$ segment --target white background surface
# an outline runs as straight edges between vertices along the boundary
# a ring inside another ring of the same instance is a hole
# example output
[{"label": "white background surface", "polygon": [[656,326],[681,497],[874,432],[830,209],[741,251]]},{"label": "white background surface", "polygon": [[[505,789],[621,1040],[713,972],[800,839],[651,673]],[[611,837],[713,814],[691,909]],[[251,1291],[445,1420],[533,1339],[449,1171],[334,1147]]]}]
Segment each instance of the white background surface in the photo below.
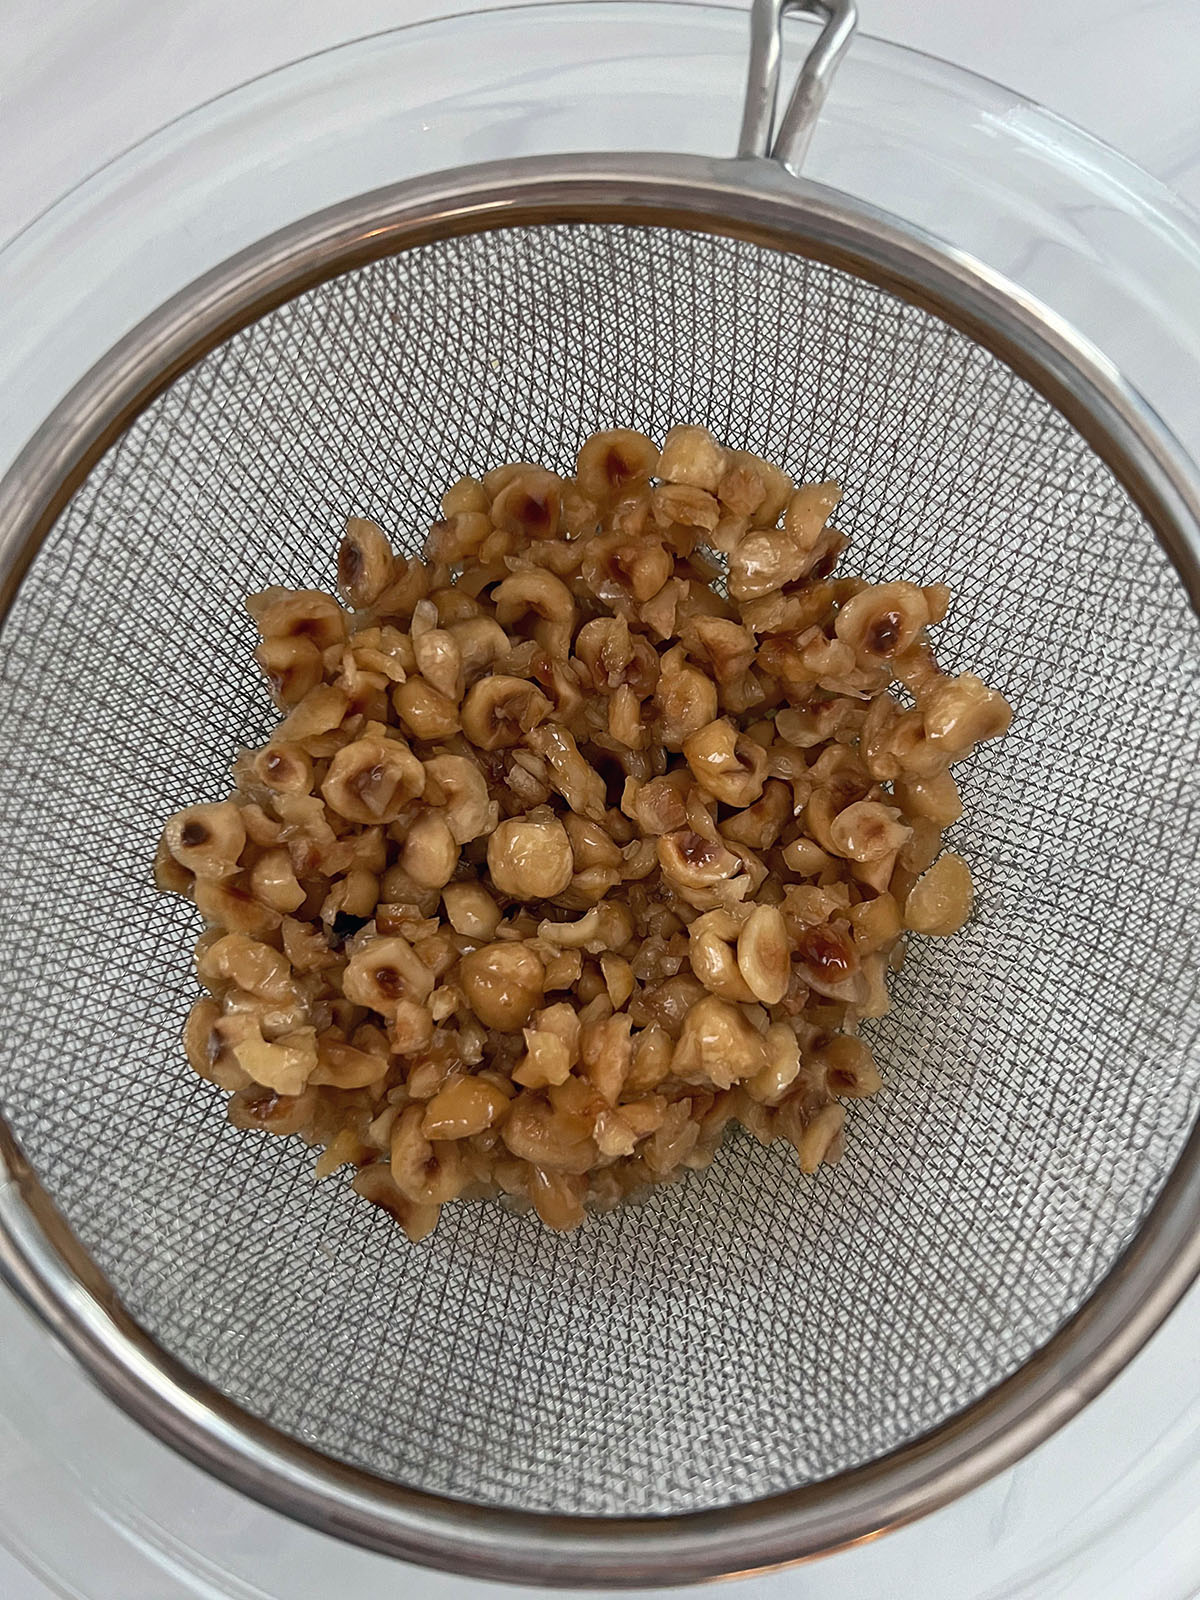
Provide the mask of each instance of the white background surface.
[{"label": "white background surface", "polygon": [[[64,191],[112,156],[192,105],[291,59],[368,32],[449,10],[449,0],[80,0],[0,0],[0,240],[10,237]],[[860,0],[864,30],[940,55],[1019,89],[1124,150],[1200,207],[1200,0],[884,0]],[[1195,1501],[1185,1496],[1170,1538],[1161,1523],[1137,1523],[1135,1542],[1103,1577],[1095,1565],[1090,1589],[1064,1577],[1034,1597],[1121,1595],[1123,1600],[1184,1600],[1196,1594],[1186,1555],[1200,1543]],[[1124,1379],[1063,1435],[1082,1453],[1102,1446],[1105,1430],[1134,1425],[1137,1385],[1181,1383],[1180,1402],[1194,1401],[1196,1353],[1183,1346],[1176,1318]],[[42,1600],[51,1593],[0,1548],[0,1596],[5,1600]],[[802,1596],[816,1591],[801,1573],[772,1592]],[[396,1594],[417,1595],[426,1585],[398,1567]],[[894,1538],[936,1545],[928,1524]],[[877,1578],[860,1600],[892,1600]],[[1060,1440],[1045,1448],[1069,1463]],[[23,1464],[9,1459],[0,1468],[19,1473]],[[1113,1505],[1114,1524],[1127,1508]],[[428,1592],[449,1593],[439,1580]],[[1189,1321],[1197,1326],[1195,1292]]]}]

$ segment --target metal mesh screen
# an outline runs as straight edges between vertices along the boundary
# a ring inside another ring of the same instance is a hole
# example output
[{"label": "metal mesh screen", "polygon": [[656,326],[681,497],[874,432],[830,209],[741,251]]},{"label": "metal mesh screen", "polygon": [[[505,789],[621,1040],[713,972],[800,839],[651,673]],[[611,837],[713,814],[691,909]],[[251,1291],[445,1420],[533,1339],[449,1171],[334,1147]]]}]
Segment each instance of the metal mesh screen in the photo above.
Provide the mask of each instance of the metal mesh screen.
[{"label": "metal mesh screen", "polygon": [[[334,1455],[420,1487],[514,1507],[597,1513],[704,1509],[787,1488],[871,1459],[930,1429],[1010,1373],[1077,1308],[1136,1228],[1181,1147],[1200,1100],[1196,966],[1200,903],[1193,809],[1200,750],[1196,622],[1156,540],[1105,467],[1063,418],[995,358],[933,317],[834,270],[745,244],[655,229],[575,225],[512,230],[426,247],[322,286],[247,329],[174,384],[95,469],[41,552],[8,620],[0,653],[0,1038],[0,1099],[35,1168],[130,1310],[167,1348],[257,1415]],[[1015,703],[1015,730],[965,769],[966,816],[955,841],[977,872],[980,912],[960,938],[918,945],[895,987],[895,1010],[873,1029],[887,1091],[851,1109],[845,1162],[808,1181],[784,1152],[735,1135],[711,1170],[566,1237],[491,1205],[449,1209],[435,1236],[416,1248],[337,1178],[315,1186],[304,1146],[229,1129],[218,1092],[195,1080],[181,1058],[195,918],[151,887],[149,864],[162,818],[183,803],[220,796],[236,747],[263,738],[271,721],[240,599],[268,583],[327,583],[342,518],[366,513],[414,549],[451,478],[517,457],[568,468],[583,434],[622,422],[657,434],[692,419],[801,473],[842,479],[849,569],[953,585],[943,663],[976,669]]]}]

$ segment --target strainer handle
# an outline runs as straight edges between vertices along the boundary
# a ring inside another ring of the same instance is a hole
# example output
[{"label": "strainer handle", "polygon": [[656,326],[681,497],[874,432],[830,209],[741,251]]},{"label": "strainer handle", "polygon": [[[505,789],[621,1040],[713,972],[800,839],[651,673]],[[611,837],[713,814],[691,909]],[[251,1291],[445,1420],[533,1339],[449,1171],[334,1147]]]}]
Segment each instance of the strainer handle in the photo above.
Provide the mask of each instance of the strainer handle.
[{"label": "strainer handle", "polygon": [[[743,119],[738,156],[774,159],[791,173],[798,173],[835,72],[857,26],[857,11],[854,0],[754,0],[751,15],[751,45]],[[774,131],[779,89],[783,19],[789,12],[823,18],[824,26],[804,61],[778,129]]]}]

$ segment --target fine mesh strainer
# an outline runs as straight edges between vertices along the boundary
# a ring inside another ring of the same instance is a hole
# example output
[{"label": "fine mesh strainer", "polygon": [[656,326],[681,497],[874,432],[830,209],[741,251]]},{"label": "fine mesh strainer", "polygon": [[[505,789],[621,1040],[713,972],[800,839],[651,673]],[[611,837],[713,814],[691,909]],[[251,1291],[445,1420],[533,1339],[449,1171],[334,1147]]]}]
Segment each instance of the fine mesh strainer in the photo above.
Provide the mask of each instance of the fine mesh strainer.
[{"label": "fine mesh strainer", "polygon": [[[781,0],[757,6],[741,160],[564,158],[471,169],[369,195],[268,240],[172,302],[114,351],[43,427],[0,491],[6,620],[0,644],[0,961],[2,968],[0,1258],[9,1277],[124,1406],[209,1469],[294,1516],[379,1549],[465,1571],[551,1583],[669,1581],[761,1566],[835,1547],[925,1511],[1014,1458],[1082,1404],[1145,1340],[1196,1271],[1200,1246],[1196,957],[1200,918],[1191,786],[1200,763],[1195,596],[1200,530],[1192,471],[1158,423],[1082,341],[973,264],[859,204],[791,176],[853,17],[835,4],[773,143]],[[583,434],[622,422],[656,433],[687,418],[806,475],[839,477],[856,571],[951,583],[956,597],[940,655],[1000,686],[1017,708],[1014,732],[968,767],[958,844],[976,869],[981,910],[964,935],[914,952],[874,1038],[888,1093],[852,1110],[846,1160],[809,1181],[778,1151],[736,1136],[710,1171],[564,1237],[491,1205],[454,1209],[418,1248],[337,1181],[315,1187],[304,1147],[235,1133],[181,1060],[179,1029],[191,996],[192,915],[151,888],[148,864],[165,814],[222,792],[232,752],[269,728],[240,598],[269,583],[328,583],[335,535],[347,512],[374,516],[415,550],[446,480],[509,458],[567,467]]]}]

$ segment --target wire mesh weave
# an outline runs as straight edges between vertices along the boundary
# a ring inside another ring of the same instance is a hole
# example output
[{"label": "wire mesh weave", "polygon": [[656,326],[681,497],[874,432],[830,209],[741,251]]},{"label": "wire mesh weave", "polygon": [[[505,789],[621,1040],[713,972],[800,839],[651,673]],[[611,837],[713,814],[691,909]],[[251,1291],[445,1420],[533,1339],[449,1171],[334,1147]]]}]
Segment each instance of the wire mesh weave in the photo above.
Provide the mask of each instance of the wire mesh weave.
[{"label": "wire mesh weave", "polygon": [[[1195,977],[1200,911],[1193,810],[1199,751],[1197,623],[1151,531],[1072,425],[986,351],[928,314],[835,270],[742,243],[649,228],[574,225],[505,230],[425,247],[323,285],[239,334],[175,383],[100,462],[39,555],[4,630],[0,652],[0,971],[0,1101],[42,1180],[133,1314],[172,1352],[254,1413],[330,1453],[406,1483],[496,1505],[605,1514],[706,1509],[822,1478],[912,1440],[1010,1374],[1079,1305],[1135,1230],[1180,1150],[1200,1101]],[[802,474],[842,479],[849,569],[954,586],[942,662],[977,670],[1015,703],[1014,732],[967,767],[957,844],[976,869],[980,912],[960,938],[917,947],[874,1034],[887,1092],[851,1110],[844,1164],[805,1180],[789,1156],[736,1134],[711,1170],[564,1237],[491,1204],[448,1209],[435,1237],[416,1248],[337,1178],[316,1187],[303,1145],[230,1130],[217,1092],[190,1075],[178,1039],[191,995],[192,913],[152,890],[149,864],[163,816],[188,802],[222,795],[233,754],[271,726],[241,597],[270,583],[327,584],[342,519],[367,514],[416,550],[445,482],[513,458],[567,468],[584,434],[618,422],[660,433],[691,419]]]}]

